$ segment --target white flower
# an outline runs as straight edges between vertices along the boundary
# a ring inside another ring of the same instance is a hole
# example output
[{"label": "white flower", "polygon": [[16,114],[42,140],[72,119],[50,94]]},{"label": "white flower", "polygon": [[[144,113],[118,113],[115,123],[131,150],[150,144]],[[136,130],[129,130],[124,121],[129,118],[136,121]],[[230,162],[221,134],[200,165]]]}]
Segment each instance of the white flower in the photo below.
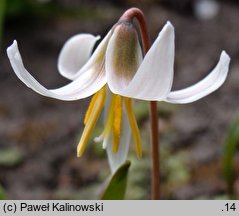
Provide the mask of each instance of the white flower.
[{"label": "white flower", "polygon": [[83,152],[104,105],[106,102],[105,115],[105,128],[103,132],[95,141],[102,141],[107,150],[111,168],[113,171],[126,160],[129,146],[131,131],[134,139],[137,154],[140,159],[142,153],[140,136],[135,117],[133,111],[131,98],[152,101],[166,101],[172,103],[189,103],[197,100],[211,93],[220,87],[224,82],[228,73],[230,59],[224,50],[222,53],[219,62],[209,75],[199,82],[187,88],[176,91],[171,91],[173,79],[174,57],[175,46],[174,45],[174,28],[170,22],[165,25],[150,49],[144,57],[143,56],[137,32],[133,23],[129,22],[119,22],[113,27],[91,55],[92,50],[95,43],[99,38],[89,34],[79,34],[69,39],[63,47],[60,53],[58,61],[58,68],[61,75],[73,81],[63,87],[56,89],[47,89],[34,79],[24,67],[16,40],[7,50],[7,53],[12,67],[18,78],[30,88],[42,95],[62,100],[76,100],[88,97],[94,95],[88,109],[85,119],[85,127],[77,151],[79,157]]}]

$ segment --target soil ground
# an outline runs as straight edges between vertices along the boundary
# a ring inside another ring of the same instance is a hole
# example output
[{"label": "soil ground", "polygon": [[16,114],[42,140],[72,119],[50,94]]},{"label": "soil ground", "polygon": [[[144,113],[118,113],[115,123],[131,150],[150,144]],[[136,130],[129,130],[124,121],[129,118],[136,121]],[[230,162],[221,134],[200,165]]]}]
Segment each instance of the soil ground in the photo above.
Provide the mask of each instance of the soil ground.
[{"label": "soil ground", "polygon": [[[63,44],[70,36],[83,32],[87,32],[97,35],[104,35],[124,11],[125,6],[106,4],[96,4],[92,6],[93,14],[105,14],[79,18],[74,18],[54,16],[41,18],[27,15],[7,19],[1,55],[0,92],[0,153],[3,158],[0,162],[0,181],[9,199],[95,199],[101,185],[108,174],[109,170],[104,152],[95,144],[91,143],[83,157],[79,159],[76,155],[76,147],[82,131],[84,114],[90,99],[71,102],[65,102],[47,98],[37,94],[28,88],[16,77],[11,68],[5,53],[6,47],[11,44],[13,39],[17,39],[26,66],[29,70],[41,83],[50,88],[62,86],[68,82],[57,73],[57,56]],[[229,75],[224,85],[216,92],[194,103],[185,105],[168,105],[164,103],[158,103],[163,112],[159,115],[161,146],[162,199],[213,199],[227,196],[226,183],[222,173],[222,160],[226,135],[229,126],[239,111],[239,33],[238,29],[239,15],[239,6],[234,4],[220,2],[220,10],[216,17],[209,20],[200,20],[191,14],[158,4],[139,3],[139,7],[144,9],[149,28],[152,41],[156,38],[158,33],[166,21],[170,20],[175,27],[176,37],[175,75],[172,89],[179,89],[194,83],[207,75],[217,62],[222,50],[226,50],[232,58]],[[144,138],[144,159],[138,162],[132,146],[130,157],[133,161],[133,166],[130,174],[138,173],[141,179],[136,180],[130,177],[130,183],[139,186],[129,189],[127,199],[148,199],[150,190],[148,174],[150,170],[149,165],[150,161],[148,139],[148,117],[139,122]],[[235,190],[239,192],[238,177],[234,186]],[[235,170],[238,171],[239,167],[235,163]],[[235,161],[239,160],[238,154]]]}]

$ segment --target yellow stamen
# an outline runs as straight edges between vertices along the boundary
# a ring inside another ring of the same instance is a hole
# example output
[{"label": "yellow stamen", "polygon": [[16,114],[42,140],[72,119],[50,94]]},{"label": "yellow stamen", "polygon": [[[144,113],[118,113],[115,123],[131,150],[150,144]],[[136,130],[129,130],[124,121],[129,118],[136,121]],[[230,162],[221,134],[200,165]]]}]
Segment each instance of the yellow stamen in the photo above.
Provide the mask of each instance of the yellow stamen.
[{"label": "yellow stamen", "polygon": [[114,110],[113,130],[113,140],[112,149],[113,153],[117,153],[118,152],[119,144],[121,129],[122,111],[122,103],[121,96],[117,95],[116,96]]},{"label": "yellow stamen", "polygon": [[88,142],[91,134],[97,121],[99,117],[104,104],[106,94],[106,90],[104,86],[103,88],[96,93],[92,99],[91,103],[87,112],[85,120],[85,127],[82,134],[80,141],[77,147],[77,156],[80,157],[83,153]]},{"label": "yellow stamen", "polygon": [[116,98],[114,94],[113,93],[110,106],[109,111],[105,125],[104,129],[102,133],[99,137],[95,138],[96,143],[97,142],[102,142],[100,141],[104,140],[103,143],[103,148],[106,148],[107,146],[106,147],[107,143],[108,138],[109,140],[111,130],[112,130],[113,121],[114,117],[114,112],[115,100]]},{"label": "yellow stamen", "polygon": [[95,104],[96,100],[98,96],[98,91],[92,98],[89,105],[85,115],[84,121],[84,125],[86,125],[86,124],[89,119],[90,115],[92,112],[92,110]]},{"label": "yellow stamen", "polygon": [[124,100],[128,116],[129,121],[132,131],[132,133],[136,149],[136,153],[139,160],[142,156],[142,147],[140,134],[136,119],[134,114],[132,104],[132,100],[129,98],[124,97]]}]

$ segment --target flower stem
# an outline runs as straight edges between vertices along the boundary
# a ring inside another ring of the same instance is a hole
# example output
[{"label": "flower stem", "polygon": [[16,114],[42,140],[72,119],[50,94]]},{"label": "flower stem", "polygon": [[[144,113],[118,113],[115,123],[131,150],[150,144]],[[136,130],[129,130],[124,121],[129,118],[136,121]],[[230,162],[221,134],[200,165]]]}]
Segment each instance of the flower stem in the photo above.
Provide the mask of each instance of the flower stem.
[{"label": "flower stem", "polygon": [[[158,126],[157,105],[157,101],[150,101],[150,119],[151,131],[151,135],[152,151],[151,149],[152,157],[152,168],[151,189],[151,199],[156,200],[160,199],[160,170],[159,151],[159,147]],[[137,8],[131,8],[124,13],[120,19],[120,21],[125,20],[131,20],[131,21],[135,18],[136,18],[140,26],[140,30],[143,47],[144,53],[145,56],[146,54],[150,48],[150,41],[146,23],[145,18],[145,17],[142,11]]]},{"label": "flower stem", "polygon": [[155,101],[151,101],[150,104],[150,114],[151,134],[151,139],[152,147],[151,151],[152,155],[152,173],[151,192],[151,197],[153,200],[157,200],[160,199],[160,170],[159,151],[159,145],[158,126],[157,106],[157,102]]}]

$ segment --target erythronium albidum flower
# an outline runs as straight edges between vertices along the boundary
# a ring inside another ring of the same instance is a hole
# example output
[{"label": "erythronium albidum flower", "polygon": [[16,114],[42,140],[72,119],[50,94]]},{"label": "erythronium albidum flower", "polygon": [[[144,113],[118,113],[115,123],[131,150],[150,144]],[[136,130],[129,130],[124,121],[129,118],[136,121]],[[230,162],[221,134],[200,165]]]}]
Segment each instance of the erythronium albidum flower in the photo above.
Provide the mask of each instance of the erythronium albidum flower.
[{"label": "erythronium albidum flower", "polygon": [[131,133],[133,137],[138,158],[142,155],[141,141],[138,126],[133,111],[132,102],[132,98],[149,101],[166,101],[170,103],[180,103],[180,104],[193,102],[211,93],[220,87],[224,83],[228,72],[230,59],[224,50],[222,53],[219,62],[209,75],[197,83],[187,88],[175,91],[171,91],[173,79],[174,57],[174,28],[170,22],[166,23],[148,52],[144,55],[140,43],[141,38],[138,34],[135,23],[132,19],[120,19],[109,32],[91,55],[92,50],[95,43],[101,37],[88,34],[79,34],[69,39],[63,47],[60,53],[58,61],[58,67],[60,74],[72,81],[68,84],[60,88],[54,89],[47,89],[34,79],[25,68],[16,41],[6,50],[12,67],[18,78],[30,88],[42,95],[62,100],[76,100],[85,98],[94,95],[91,101],[84,120],[85,127],[77,149],[77,155],[81,156],[84,151],[93,129],[98,119],[104,105],[105,105],[105,127],[101,135],[94,140],[97,142],[103,142],[103,147],[107,149],[108,156],[112,171],[115,171],[126,159],[128,151]]}]

